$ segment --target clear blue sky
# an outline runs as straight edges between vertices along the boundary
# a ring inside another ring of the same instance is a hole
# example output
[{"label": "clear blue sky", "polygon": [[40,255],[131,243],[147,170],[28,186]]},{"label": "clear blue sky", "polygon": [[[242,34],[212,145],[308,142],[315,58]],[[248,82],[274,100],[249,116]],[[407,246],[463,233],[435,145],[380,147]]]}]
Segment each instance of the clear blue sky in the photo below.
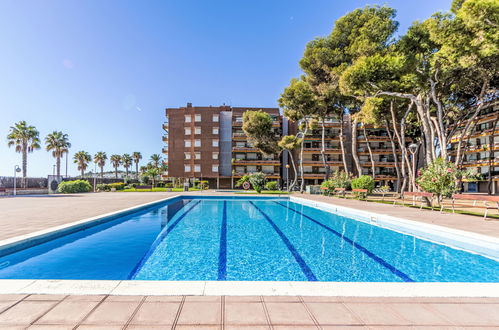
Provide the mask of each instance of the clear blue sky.
[{"label": "clear blue sky", "polygon": [[[220,1],[214,0],[113,1],[109,0],[69,1],[1,0],[0,8],[0,175],[12,175],[14,164],[20,164],[21,156],[6,146],[6,136],[13,122],[25,120],[39,129],[42,138],[55,129],[68,133],[72,144],[70,158],[76,151],[85,150],[93,154],[98,151],[122,154],[140,150],[145,158],[161,152],[164,115],[164,108],[183,106],[189,101],[196,105],[221,105],[274,107],[280,94],[291,78],[300,75],[298,64],[307,41],[329,33],[335,20],[353,9],[370,4],[386,4],[396,9],[401,32],[405,31],[412,21],[425,19],[435,11],[449,9],[451,0],[388,1],[326,0],[307,1],[289,0]],[[28,155],[28,176],[45,176],[52,173],[53,157],[43,149]],[[76,166],[70,162],[69,174],[77,174]]]}]

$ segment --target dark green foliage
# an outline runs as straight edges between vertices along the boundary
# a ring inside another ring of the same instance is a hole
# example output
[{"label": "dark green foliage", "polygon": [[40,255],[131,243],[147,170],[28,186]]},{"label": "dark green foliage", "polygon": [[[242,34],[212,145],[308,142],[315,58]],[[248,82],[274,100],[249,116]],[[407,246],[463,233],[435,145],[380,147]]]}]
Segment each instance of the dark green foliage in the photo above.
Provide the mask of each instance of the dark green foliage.
[{"label": "dark green foliage", "polygon": [[66,181],[59,183],[58,188],[58,192],[63,193],[78,193],[89,192],[93,189],[92,188],[89,182],[85,180],[77,180],[73,181]]}]

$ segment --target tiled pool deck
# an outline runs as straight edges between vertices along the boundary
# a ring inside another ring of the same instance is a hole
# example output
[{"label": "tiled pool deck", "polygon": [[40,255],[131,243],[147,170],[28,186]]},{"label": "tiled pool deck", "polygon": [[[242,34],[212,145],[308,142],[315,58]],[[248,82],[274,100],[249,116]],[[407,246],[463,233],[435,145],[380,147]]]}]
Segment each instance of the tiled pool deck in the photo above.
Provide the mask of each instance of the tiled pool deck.
[{"label": "tiled pool deck", "polygon": [[[499,324],[499,298],[424,298],[350,297],[252,296],[243,297],[225,296],[173,296],[43,295],[0,295],[0,329],[167,329],[171,328],[186,329],[270,329],[325,329],[334,327],[363,328],[428,328],[432,329],[481,328],[497,328]],[[36,197],[0,198],[0,239],[9,238],[161,199],[179,194],[175,193],[103,193],[54,197]],[[300,197],[383,214],[499,237],[499,221],[485,221],[478,217],[444,214],[388,205],[330,198],[322,196],[298,195]]]},{"label": "tiled pool deck", "polygon": [[348,329],[415,328],[438,329],[491,328],[499,326],[499,299],[392,298],[272,297],[248,296],[244,297],[216,296],[207,297],[191,296],[76,296],[34,295],[26,296],[15,295],[11,296],[0,296],[0,329],[176,329],[324,329],[344,327]]}]

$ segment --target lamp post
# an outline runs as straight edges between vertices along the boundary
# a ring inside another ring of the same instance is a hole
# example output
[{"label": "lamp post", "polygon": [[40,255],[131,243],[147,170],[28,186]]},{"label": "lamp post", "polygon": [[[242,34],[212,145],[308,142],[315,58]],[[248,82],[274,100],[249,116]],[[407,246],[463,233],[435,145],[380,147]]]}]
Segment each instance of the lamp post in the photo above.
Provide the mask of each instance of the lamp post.
[{"label": "lamp post", "polygon": [[17,182],[16,175],[17,173],[21,172],[21,168],[17,165],[15,165],[14,170],[14,180],[13,191],[13,195],[16,196],[16,180]]},{"label": "lamp post", "polygon": [[289,191],[289,171],[290,165],[288,164],[285,165],[286,169],[286,186],[288,193]]},{"label": "lamp post", "polygon": [[416,171],[415,154],[418,148],[418,145],[414,143],[413,143],[408,146],[412,159],[412,173],[413,171],[412,183],[413,191],[416,191]]}]

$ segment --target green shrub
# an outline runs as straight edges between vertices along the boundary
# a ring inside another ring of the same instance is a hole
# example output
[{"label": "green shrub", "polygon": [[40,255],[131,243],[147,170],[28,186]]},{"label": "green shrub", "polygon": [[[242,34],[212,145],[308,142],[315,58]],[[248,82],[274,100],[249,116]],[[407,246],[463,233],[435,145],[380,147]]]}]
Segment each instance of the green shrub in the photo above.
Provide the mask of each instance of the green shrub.
[{"label": "green shrub", "polygon": [[368,193],[372,193],[373,190],[375,185],[375,181],[374,180],[371,176],[367,175],[363,175],[359,177],[352,180],[351,185],[352,189],[367,189]]},{"label": "green shrub", "polygon": [[92,188],[89,182],[85,180],[77,180],[73,181],[66,181],[59,183],[58,188],[58,192],[63,193],[77,193],[88,192],[92,190]]},{"label": "green shrub", "polygon": [[253,173],[249,175],[249,181],[253,188],[257,193],[261,193],[261,192],[265,185],[265,182],[266,178],[264,173],[260,172],[256,173]]},{"label": "green shrub", "polygon": [[265,184],[265,189],[268,190],[273,191],[278,190],[278,185],[277,181],[270,181]]},{"label": "green shrub", "polygon": [[117,182],[115,183],[108,184],[109,188],[110,186],[110,191],[113,187],[114,188],[118,191],[119,190],[124,190],[125,184],[124,182]]},{"label": "green shrub", "polygon": [[249,178],[251,177],[248,175],[244,175],[237,181],[235,186],[237,187],[241,187],[245,182],[250,182]]},{"label": "green shrub", "polygon": [[200,181],[196,187],[196,188],[204,190],[204,189],[208,189],[209,185],[209,182],[204,180]]},{"label": "green shrub", "polygon": [[164,187],[167,188],[173,188],[174,187],[173,183],[165,183]]}]

